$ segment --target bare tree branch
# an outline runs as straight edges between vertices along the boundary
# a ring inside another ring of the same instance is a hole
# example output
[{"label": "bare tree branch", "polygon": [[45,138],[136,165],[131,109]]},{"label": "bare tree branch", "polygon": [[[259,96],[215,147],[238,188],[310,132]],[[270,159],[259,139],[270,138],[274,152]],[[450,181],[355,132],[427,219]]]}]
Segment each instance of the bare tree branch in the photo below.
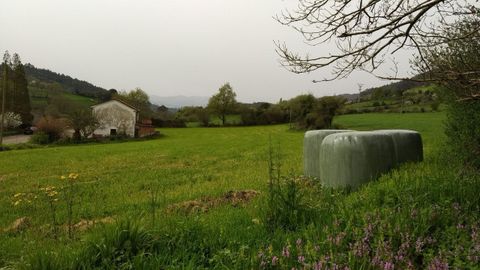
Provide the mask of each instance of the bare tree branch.
[{"label": "bare tree branch", "polygon": [[[342,1],[332,0],[299,0],[298,6],[295,11],[286,11],[276,18],[281,24],[289,26],[301,34],[307,43],[313,46],[332,41],[338,46],[336,51],[317,56],[301,55],[290,50],[285,43],[276,42],[276,52],[280,56],[282,65],[294,73],[308,73],[327,66],[332,66],[334,71],[331,77],[323,79],[327,81],[345,77],[354,70],[358,69],[373,72],[384,62],[386,54],[394,54],[403,48],[414,48],[424,61],[422,48],[429,48],[433,46],[441,46],[451,40],[443,34],[445,29],[454,28],[459,20],[473,16],[478,16],[480,8],[480,1],[458,0],[346,0]],[[466,36],[457,36],[456,39],[468,38],[472,33],[464,33]]]}]

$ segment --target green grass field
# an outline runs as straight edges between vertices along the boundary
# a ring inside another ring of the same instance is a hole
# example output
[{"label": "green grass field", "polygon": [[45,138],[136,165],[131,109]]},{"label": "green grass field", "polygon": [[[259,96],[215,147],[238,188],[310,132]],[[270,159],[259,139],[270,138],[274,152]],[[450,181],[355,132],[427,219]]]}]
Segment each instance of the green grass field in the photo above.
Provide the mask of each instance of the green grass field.
[{"label": "green grass field", "polygon": [[[346,115],[335,118],[335,123],[346,128],[362,130],[400,128],[420,131],[424,140],[426,159],[422,164],[407,165],[356,192],[338,195],[334,202],[318,194],[318,199],[330,207],[314,226],[309,223],[297,231],[289,232],[280,230],[272,234],[267,232],[262,225],[262,218],[267,191],[269,141],[280,146],[283,173],[302,174],[302,148],[303,132],[288,131],[287,125],[250,127],[161,129],[163,137],[157,140],[112,144],[76,146],[0,152],[0,228],[6,228],[19,217],[28,217],[31,222],[23,232],[0,234],[0,267],[4,265],[22,266],[38,251],[51,251],[67,260],[75,257],[89,238],[99,239],[104,226],[98,226],[88,232],[76,232],[76,240],[69,240],[63,229],[57,239],[52,238],[50,211],[46,200],[36,199],[31,204],[23,203],[13,207],[15,193],[38,193],[39,188],[51,185],[59,187],[65,184],[58,177],[74,172],[79,174],[78,194],[74,209],[74,222],[112,217],[116,220],[133,219],[148,227],[154,190],[158,192],[158,215],[154,230],[163,244],[157,256],[142,262],[142,268],[218,268],[259,268],[264,259],[256,256],[258,252],[270,254],[268,260],[273,260],[273,254],[280,253],[286,243],[294,243],[300,237],[312,245],[304,255],[313,261],[313,243],[318,240],[324,253],[338,254],[338,262],[348,261],[351,266],[361,266],[362,260],[342,255],[342,248],[323,250],[327,238],[324,228],[338,228],[330,224],[340,218],[341,227],[352,237],[361,232],[369,214],[375,215],[386,224],[397,225],[399,231],[408,231],[412,236],[430,234],[437,238],[444,230],[454,228],[457,221],[445,220],[443,224],[428,228],[429,219],[418,221],[416,230],[408,217],[413,206],[419,209],[421,217],[429,217],[432,205],[448,207],[460,197],[469,209],[461,219],[467,222],[478,222],[478,217],[469,217],[478,201],[470,201],[475,195],[472,190],[463,190],[449,194],[446,190],[457,187],[445,182],[456,174],[452,171],[446,173],[438,168],[436,155],[443,140],[444,113],[422,113],[418,114],[374,114]],[[220,206],[206,213],[187,215],[164,211],[170,205],[209,196],[220,196],[229,190],[260,190],[260,197],[244,207]],[[58,222],[62,229],[67,222],[66,206],[60,199],[56,212]],[[414,263],[426,266],[437,254],[440,247],[432,245],[423,261]],[[381,235],[371,240],[394,238],[396,227],[382,229]],[[454,244],[455,239],[448,238],[440,244]],[[285,264],[294,265],[300,262],[290,262],[285,258]],[[365,264],[362,269],[371,269]]]}]

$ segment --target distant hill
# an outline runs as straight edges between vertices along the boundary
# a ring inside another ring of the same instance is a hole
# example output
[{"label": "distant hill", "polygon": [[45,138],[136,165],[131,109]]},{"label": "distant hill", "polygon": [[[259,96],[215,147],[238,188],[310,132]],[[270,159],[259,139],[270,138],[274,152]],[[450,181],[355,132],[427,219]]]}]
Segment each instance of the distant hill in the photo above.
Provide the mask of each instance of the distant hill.
[{"label": "distant hill", "polygon": [[151,94],[150,99],[151,103],[158,105],[163,105],[169,108],[179,108],[187,106],[206,106],[208,103],[209,97],[201,96],[184,96],[180,95],[176,96],[163,96],[165,97],[152,95]]},{"label": "distant hill", "polygon": [[25,70],[29,84],[37,88],[43,88],[47,92],[52,89],[59,90],[86,97],[94,99],[101,99],[108,96],[108,91],[105,89],[94,85],[88,82],[71,77],[67,75],[57,73],[46,69],[38,68],[30,64],[25,64]]},{"label": "distant hill", "polygon": [[342,97],[346,99],[348,101],[353,102],[358,100],[358,94],[341,94],[336,96],[341,97]]},{"label": "distant hill", "polygon": [[67,75],[57,73],[46,69],[38,68],[30,64],[25,64],[24,66],[28,82],[28,86],[33,114],[35,120],[46,114],[60,117],[73,108],[78,108],[80,107],[87,108],[109,97],[110,93],[105,89],[94,85],[88,82],[71,77]]},{"label": "distant hill", "polygon": [[424,86],[428,85],[430,83],[413,81],[406,80],[402,80],[402,81],[395,82],[378,87],[375,87],[364,90],[361,94],[362,98],[369,96],[371,96],[374,91],[380,89],[391,92],[392,96],[398,93],[399,92],[403,92],[413,88]]}]

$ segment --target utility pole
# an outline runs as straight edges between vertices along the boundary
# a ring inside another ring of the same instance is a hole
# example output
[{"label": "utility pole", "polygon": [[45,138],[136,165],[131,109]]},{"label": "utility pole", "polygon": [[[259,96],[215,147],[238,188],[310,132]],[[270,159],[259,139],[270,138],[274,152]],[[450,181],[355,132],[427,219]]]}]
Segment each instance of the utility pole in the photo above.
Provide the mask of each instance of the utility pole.
[{"label": "utility pole", "polygon": [[365,84],[360,84],[360,83],[356,85],[358,85],[358,89],[359,95],[358,93],[357,103],[360,103],[361,99],[361,95],[362,89],[364,85]]}]

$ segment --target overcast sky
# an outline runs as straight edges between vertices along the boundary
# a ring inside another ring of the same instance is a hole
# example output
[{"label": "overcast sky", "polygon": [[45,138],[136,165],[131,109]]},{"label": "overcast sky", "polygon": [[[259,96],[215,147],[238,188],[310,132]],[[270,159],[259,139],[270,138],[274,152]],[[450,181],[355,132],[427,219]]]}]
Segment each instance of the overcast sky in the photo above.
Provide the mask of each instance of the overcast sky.
[{"label": "overcast sky", "polygon": [[334,48],[328,45],[311,48],[304,45],[300,36],[291,29],[280,25],[272,17],[286,8],[293,8],[296,0],[67,0],[0,0],[0,50],[19,53],[24,63],[29,62],[36,66],[75,77],[108,89],[128,90],[139,86],[151,95],[166,96],[180,95],[191,96],[211,96],[224,82],[230,82],[240,101],[277,101],[281,98],[290,98],[302,93],[312,93],[317,96],[356,92],[358,82],[368,87],[386,84],[366,73],[355,73],[346,79],[329,83],[313,84],[312,80],[321,79],[330,74],[328,69],[304,75],[290,73],[280,66],[278,57],[275,52],[274,41],[285,41],[290,47],[304,52],[308,49],[312,53],[327,53]]}]

